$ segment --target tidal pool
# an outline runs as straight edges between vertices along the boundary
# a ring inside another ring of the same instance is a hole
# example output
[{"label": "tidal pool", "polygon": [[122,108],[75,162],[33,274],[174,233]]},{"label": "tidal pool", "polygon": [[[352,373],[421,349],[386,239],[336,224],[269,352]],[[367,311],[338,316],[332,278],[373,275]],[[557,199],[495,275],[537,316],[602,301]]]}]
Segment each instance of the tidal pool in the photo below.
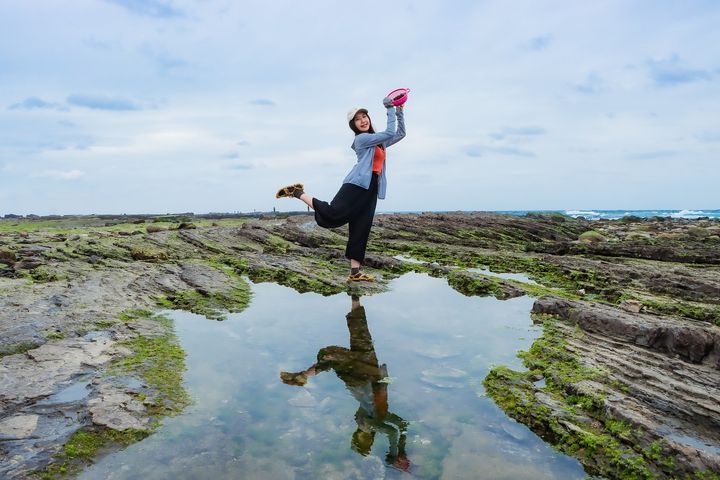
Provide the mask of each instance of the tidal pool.
[{"label": "tidal pool", "polygon": [[347,294],[324,297],[267,283],[253,285],[253,301],[245,311],[218,323],[186,312],[170,312],[187,358],[186,387],[195,402],[182,415],[166,419],[156,433],[122,451],[105,457],[81,474],[82,479],[391,479],[399,478],[486,479],[580,479],[586,477],[580,463],[559,453],[525,427],[506,416],[483,392],[482,381],[493,364],[521,367],[516,351],[528,348],[540,332],[530,320],[531,298],[523,297],[502,301],[489,297],[466,297],[451,289],[444,280],[412,272],[393,281],[389,292],[352,300]]}]

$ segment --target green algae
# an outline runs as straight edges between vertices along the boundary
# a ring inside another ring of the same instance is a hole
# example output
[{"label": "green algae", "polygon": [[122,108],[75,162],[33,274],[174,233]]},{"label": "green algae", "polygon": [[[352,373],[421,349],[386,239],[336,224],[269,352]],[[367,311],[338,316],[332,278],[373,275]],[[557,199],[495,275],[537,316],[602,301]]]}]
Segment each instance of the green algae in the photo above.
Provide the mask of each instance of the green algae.
[{"label": "green algae", "polygon": [[651,312],[662,314],[679,316],[713,324],[720,326],[720,307],[696,303],[685,302],[680,300],[664,300],[657,298],[653,298],[643,297],[641,301],[646,308]]},{"label": "green algae", "polygon": [[64,445],[61,451],[53,457],[52,463],[42,470],[33,472],[32,476],[43,480],[51,480],[75,477],[96,458],[103,453],[107,453],[124,448],[147,437],[151,432],[139,430],[132,430],[118,431],[102,427],[89,427],[75,432]]},{"label": "green algae", "polygon": [[499,299],[507,298],[508,295],[502,281],[496,278],[480,275],[470,275],[463,271],[452,271],[447,276],[448,284],[457,291],[467,296],[493,296]]},{"label": "green algae", "polygon": [[28,276],[36,283],[47,283],[60,280],[66,277],[62,275],[59,275],[56,273],[43,266],[39,266],[29,271]]},{"label": "green algae", "polygon": [[212,320],[225,320],[227,313],[235,313],[243,311],[249,303],[251,295],[249,285],[239,284],[229,290],[216,292],[201,292],[194,290],[186,290],[172,293],[158,300],[158,305],[165,308],[172,309],[183,310],[198,314]]},{"label": "green algae", "polygon": [[28,351],[41,346],[37,343],[27,342],[22,342],[13,345],[5,346],[0,346],[0,358],[11,355],[26,353]]},{"label": "green algae", "polygon": [[[518,354],[529,371],[520,372],[501,366],[493,368],[483,381],[487,394],[511,417],[525,424],[560,450],[579,459],[590,474],[630,480],[661,478],[681,478],[689,480],[697,478],[717,479],[716,473],[708,472],[695,472],[691,475],[676,472],[675,461],[667,455],[661,439],[656,439],[643,447],[643,435],[627,422],[610,417],[604,409],[604,390],[596,391],[577,387],[584,382],[596,382],[622,391],[628,387],[607,379],[606,372],[586,367],[578,356],[569,349],[556,320],[549,315],[537,315],[533,318],[543,324],[543,335],[534,342],[529,351]],[[532,383],[539,377],[545,378],[546,386],[540,389]],[[551,399],[539,402],[540,393]],[[552,403],[554,409],[548,408],[548,402]],[[574,335],[583,334],[576,330]]]},{"label": "green algae", "polygon": [[249,304],[251,297],[251,290],[249,285],[242,275],[247,264],[242,260],[227,256],[220,256],[204,263],[222,271],[231,278],[232,284],[229,288],[212,292],[193,290],[186,290],[172,293],[158,299],[158,305],[162,308],[183,310],[202,315],[211,320],[225,320],[227,313],[237,313],[243,311]]},{"label": "green algae", "polygon": [[248,273],[250,279],[255,283],[272,282],[292,288],[300,293],[314,292],[326,296],[333,295],[345,291],[345,285],[339,285],[331,280],[312,278],[284,268],[251,268]]},{"label": "green algae", "polygon": [[146,246],[140,247],[136,246],[131,248],[130,253],[131,258],[135,260],[150,261],[163,261],[168,259],[168,254],[164,251]]}]

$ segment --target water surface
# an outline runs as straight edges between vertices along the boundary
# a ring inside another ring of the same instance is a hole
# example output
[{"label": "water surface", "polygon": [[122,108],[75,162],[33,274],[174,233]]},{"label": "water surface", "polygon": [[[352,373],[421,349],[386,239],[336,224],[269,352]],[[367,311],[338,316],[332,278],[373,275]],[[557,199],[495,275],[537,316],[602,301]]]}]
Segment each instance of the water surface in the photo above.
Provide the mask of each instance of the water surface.
[{"label": "water surface", "polygon": [[84,479],[188,479],[205,478],[282,479],[470,478],[479,479],[578,479],[586,477],[578,461],[558,453],[522,425],[505,416],[483,392],[482,380],[493,364],[522,368],[515,352],[528,348],[539,332],[528,315],[533,301],[528,296],[500,302],[494,298],[466,297],[452,290],[444,280],[413,272],[393,281],[389,292],[359,299],[355,305],[347,294],[325,297],[310,293],[304,294],[273,284],[254,284],[252,303],[243,313],[231,315],[225,322],[214,322],[186,312],[172,312],[178,335],[187,355],[186,386],[195,403],[180,416],[167,419],[154,435],[122,451],[104,458],[80,476]]}]

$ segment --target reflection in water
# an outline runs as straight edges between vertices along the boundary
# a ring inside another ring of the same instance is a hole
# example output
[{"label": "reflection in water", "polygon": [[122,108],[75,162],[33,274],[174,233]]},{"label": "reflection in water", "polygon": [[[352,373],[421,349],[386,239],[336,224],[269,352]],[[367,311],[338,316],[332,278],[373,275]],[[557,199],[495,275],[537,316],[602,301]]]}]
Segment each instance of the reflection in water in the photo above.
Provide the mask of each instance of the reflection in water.
[{"label": "reflection in water", "polygon": [[[466,297],[453,290],[445,279],[410,273],[391,281],[391,291],[361,298],[369,317],[357,302],[351,311],[345,294],[326,297],[267,283],[253,285],[253,301],[244,312],[230,315],[227,322],[211,322],[187,312],[170,312],[187,359],[185,386],[195,402],[179,416],[165,419],[154,434],[122,451],[100,459],[80,475],[79,480],[186,480],[209,479],[278,480],[346,479],[351,480],[450,480],[470,478],[481,480],[579,480],[587,477],[576,460],[559,454],[525,427],[511,420],[483,393],[482,380],[494,363],[522,369],[517,350],[528,349],[540,332],[528,317],[533,300],[524,296],[502,302],[494,298]],[[303,389],[278,382],[278,372],[302,368],[314,363],[316,368],[282,377],[289,383],[305,384]],[[388,386],[383,364],[387,363],[394,381]],[[336,374],[313,375],[332,368]]]},{"label": "reflection in water", "polygon": [[310,376],[332,369],[343,382],[352,395],[360,403],[354,418],[358,427],[352,435],[351,445],[354,450],[365,457],[370,453],[377,432],[386,435],[389,441],[389,449],[386,456],[386,462],[393,467],[407,471],[411,465],[405,450],[405,446],[408,424],[401,417],[389,411],[387,365],[379,364],[367,322],[365,309],[360,303],[358,296],[353,296],[351,310],[346,316],[350,337],[350,349],[334,345],[321,348],[317,355],[317,362],[305,370],[296,373],[281,372],[280,376],[283,382],[289,385],[304,386]]}]

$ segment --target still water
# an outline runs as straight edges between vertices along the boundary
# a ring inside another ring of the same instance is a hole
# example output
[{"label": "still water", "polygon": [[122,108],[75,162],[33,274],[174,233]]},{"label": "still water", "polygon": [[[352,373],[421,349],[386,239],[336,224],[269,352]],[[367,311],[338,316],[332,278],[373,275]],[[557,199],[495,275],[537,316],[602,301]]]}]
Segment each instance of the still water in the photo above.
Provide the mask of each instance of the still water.
[{"label": "still water", "polygon": [[492,298],[466,297],[451,289],[444,280],[412,273],[392,281],[390,292],[355,299],[345,294],[326,297],[310,293],[302,294],[275,284],[254,284],[251,305],[242,313],[229,316],[225,322],[214,322],[186,312],[171,312],[180,341],[187,354],[186,387],[195,402],[180,416],[166,419],[155,434],[125,450],[106,457],[80,475],[82,479],[400,479],[413,478],[472,479],[580,479],[586,477],[578,461],[558,453],[523,426],[504,415],[483,392],[482,380],[493,364],[522,368],[515,352],[527,348],[540,333],[529,317],[532,299],[525,297],[502,301]]}]

